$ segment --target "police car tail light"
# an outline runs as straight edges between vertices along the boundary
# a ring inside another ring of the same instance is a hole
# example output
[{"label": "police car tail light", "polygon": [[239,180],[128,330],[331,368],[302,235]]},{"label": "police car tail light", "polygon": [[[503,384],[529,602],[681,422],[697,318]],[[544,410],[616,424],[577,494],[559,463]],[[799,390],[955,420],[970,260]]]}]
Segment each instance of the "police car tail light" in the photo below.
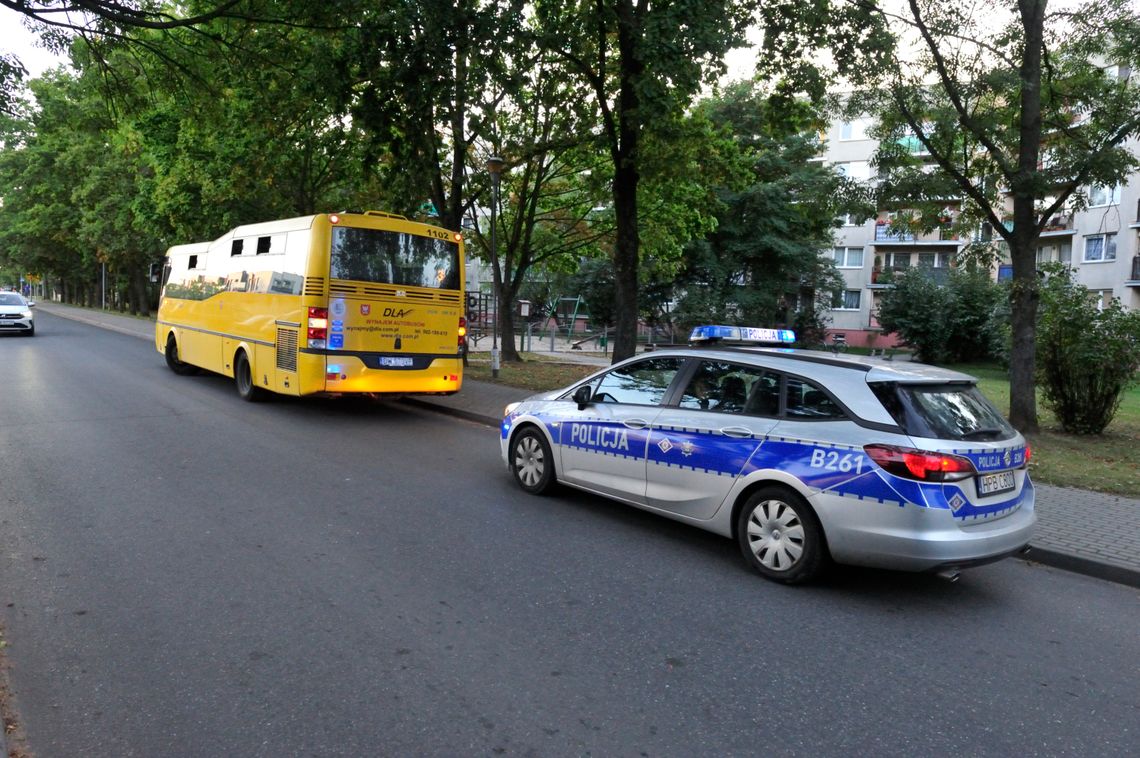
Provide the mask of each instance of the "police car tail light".
[{"label": "police car tail light", "polygon": [[324,348],[326,344],[328,328],[328,308],[308,307],[307,337],[308,347],[313,348]]},{"label": "police car tail light", "polygon": [[868,445],[863,448],[873,461],[889,473],[912,480],[937,482],[961,480],[974,475],[976,471],[971,461],[963,457],[944,453],[885,445]]}]

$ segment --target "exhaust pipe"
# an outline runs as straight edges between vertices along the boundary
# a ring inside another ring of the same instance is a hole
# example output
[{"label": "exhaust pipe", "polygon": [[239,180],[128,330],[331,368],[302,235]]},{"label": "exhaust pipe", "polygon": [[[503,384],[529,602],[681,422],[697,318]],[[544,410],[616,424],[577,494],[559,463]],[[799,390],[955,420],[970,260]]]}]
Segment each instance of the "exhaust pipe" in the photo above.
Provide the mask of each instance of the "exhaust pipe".
[{"label": "exhaust pipe", "polygon": [[950,583],[954,583],[957,582],[960,576],[960,571],[953,569],[944,569],[936,572],[936,575]]}]

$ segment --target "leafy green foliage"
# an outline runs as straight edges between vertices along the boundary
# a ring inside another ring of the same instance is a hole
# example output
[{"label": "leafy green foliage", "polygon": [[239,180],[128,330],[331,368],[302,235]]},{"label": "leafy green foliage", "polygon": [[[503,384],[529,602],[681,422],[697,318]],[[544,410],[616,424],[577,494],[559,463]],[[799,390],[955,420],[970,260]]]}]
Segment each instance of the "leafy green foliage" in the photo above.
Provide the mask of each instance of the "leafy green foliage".
[{"label": "leafy green foliage", "polygon": [[918,360],[928,363],[955,363],[985,360],[996,355],[1004,333],[1001,320],[993,318],[1008,295],[1003,287],[991,281],[987,272],[965,268],[947,269],[944,282],[935,276],[933,268],[915,267],[894,275],[890,280],[893,286],[882,293],[879,302],[878,319],[885,332],[898,334],[906,344],[914,348]]},{"label": "leafy green foliage", "polygon": [[839,212],[840,177],[816,160],[821,146],[815,133],[819,115],[806,104],[773,103],[742,83],[729,87],[724,95],[701,105],[708,118],[733,137],[734,158],[741,170],[723,174],[716,192],[721,205],[715,231],[686,247],[685,265],[678,278],[682,295],[675,318],[683,329],[699,323],[740,323],[797,328],[805,341],[820,340],[829,303],[816,299],[816,292],[830,292],[842,286],[832,261],[819,252],[830,247],[834,221]]},{"label": "leafy green foliage", "polygon": [[1042,289],[1042,298],[1037,336],[1038,368],[1045,403],[1051,408],[1064,431],[1077,434],[1100,434],[1112,420],[1120,404],[1124,391],[1136,381],[1136,373],[1140,366],[1140,313],[1125,311],[1117,299],[1101,308],[1086,288],[1073,282],[1070,270],[1054,268]]}]

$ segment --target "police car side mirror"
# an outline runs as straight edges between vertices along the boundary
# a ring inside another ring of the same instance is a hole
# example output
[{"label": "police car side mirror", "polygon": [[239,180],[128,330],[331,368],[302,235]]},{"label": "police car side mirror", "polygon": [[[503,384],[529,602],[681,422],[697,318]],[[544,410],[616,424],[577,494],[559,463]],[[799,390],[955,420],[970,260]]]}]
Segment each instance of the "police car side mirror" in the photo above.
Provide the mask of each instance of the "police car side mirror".
[{"label": "police car side mirror", "polygon": [[591,402],[592,396],[592,388],[588,385],[583,385],[577,389],[573,395],[573,399],[578,405],[578,409],[582,410]]}]

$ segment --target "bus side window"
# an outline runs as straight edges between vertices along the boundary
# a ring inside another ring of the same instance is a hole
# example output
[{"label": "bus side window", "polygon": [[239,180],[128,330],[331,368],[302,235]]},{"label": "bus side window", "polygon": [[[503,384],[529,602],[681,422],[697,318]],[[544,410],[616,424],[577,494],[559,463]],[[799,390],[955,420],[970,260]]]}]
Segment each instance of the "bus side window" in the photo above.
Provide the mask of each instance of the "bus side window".
[{"label": "bus side window", "polygon": [[257,241],[256,254],[260,255],[265,254],[270,252],[271,244],[271,237],[267,236],[259,237]]},{"label": "bus side window", "polygon": [[238,256],[242,254],[243,250],[243,246],[244,240],[238,239],[232,240],[231,249],[231,256]]}]

